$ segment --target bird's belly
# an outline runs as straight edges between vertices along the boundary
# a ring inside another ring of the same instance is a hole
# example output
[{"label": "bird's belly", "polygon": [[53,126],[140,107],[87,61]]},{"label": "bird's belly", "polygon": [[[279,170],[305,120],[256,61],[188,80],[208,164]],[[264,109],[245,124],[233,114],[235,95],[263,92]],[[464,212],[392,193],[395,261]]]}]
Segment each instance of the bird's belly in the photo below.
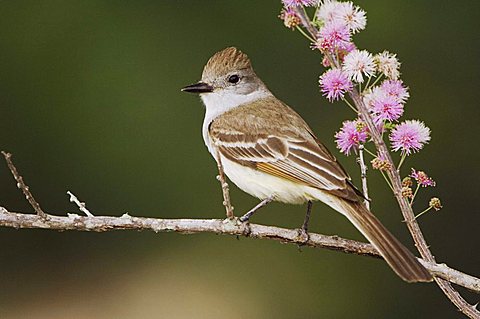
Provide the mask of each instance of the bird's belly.
[{"label": "bird's belly", "polygon": [[222,157],[222,165],[223,163],[225,173],[231,181],[235,184],[242,190],[251,195],[260,199],[264,199],[273,196],[274,200],[286,203],[295,204],[302,204],[309,200],[318,200],[312,193],[312,188],[307,186],[292,182],[288,180],[271,175],[236,163]]}]

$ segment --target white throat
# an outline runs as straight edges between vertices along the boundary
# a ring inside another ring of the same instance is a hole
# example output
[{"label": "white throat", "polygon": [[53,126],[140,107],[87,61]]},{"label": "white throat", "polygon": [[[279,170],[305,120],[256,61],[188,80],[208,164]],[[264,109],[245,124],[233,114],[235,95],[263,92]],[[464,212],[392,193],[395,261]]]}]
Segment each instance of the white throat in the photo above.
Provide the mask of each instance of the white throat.
[{"label": "white throat", "polygon": [[229,92],[224,90],[220,90],[215,92],[202,94],[201,98],[206,108],[206,112],[202,129],[202,133],[205,143],[211,154],[215,156],[210,144],[210,140],[208,134],[208,126],[215,118],[228,111],[234,108],[244,104],[250,103],[257,100],[272,96],[272,93],[266,89],[254,91],[248,94],[237,94],[233,92]]}]

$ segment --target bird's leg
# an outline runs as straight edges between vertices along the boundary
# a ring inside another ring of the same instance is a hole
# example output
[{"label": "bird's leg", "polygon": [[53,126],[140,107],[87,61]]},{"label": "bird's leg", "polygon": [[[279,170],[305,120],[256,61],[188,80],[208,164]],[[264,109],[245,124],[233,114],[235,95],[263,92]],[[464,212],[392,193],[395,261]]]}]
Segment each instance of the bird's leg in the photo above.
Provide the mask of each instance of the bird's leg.
[{"label": "bird's leg", "polygon": [[312,201],[308,201],[307,205],[307,209],[303,224],[301,229],[306,233],[308,233],[308,224],[310,219],[311,209],[312,209],[313,203]]},{"label": "bird's leg", "polygon": [[270,196],[263,200],[258,204],[242,216],[238,219],[242,222],[250,221],[249,220],[250,218],[256,211],[265,206],[272,201],[273,201],[274,196]]},{"label": "bird's leg", "polygon": [[312,201],[308,201],[307,204],[307,211],[302,226],[299,230],[299,237],[302,238],[303,243],[305,244],[309,239],[308,229],[308,225],[310,218],[311,211],[313,204],[313,202]]}]

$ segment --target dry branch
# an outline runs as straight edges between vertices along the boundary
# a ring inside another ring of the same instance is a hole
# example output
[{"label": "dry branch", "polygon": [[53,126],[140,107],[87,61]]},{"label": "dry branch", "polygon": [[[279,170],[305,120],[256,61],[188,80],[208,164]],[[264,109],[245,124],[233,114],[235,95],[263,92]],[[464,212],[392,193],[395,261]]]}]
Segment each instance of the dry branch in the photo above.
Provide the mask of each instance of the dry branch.
[{"label": "dry branch", "polygon": [[22,176],[18,172],[16,168],[11,159],[12,154],[3,151],[1,152],[5,159],[8,167],[10,170],[14,178],[17,183],[17,187],[22,190],[25,197],[37,214],[38,215],[44,218],[46,217],[46,213],[42,210],[39,204],[35,199],[30,191],[28,186],[25,183]]},{"label": "dry branch", "polygon": [[[366,243],[346,239],[336,236],[330,236],[313,233],[309,233],[309,239],[305,243],[305,238],[299,236],[298,230],[255,224],[242,223],[235,219],[166,219],[135,217],[125,214],[120,217],[103,216],[87,217],[74,214],[63,216],[47,215],[47,219],[37,215],[14,212],[10,212],[0,206],[0,226],[21,229],[27,228],[56,230],[63,231],[68,230],[102,232],[117,230],[142,230],[158,232],[176,232],[184,234],[211,233],[275,240],[285,243],[339,251],[346,253],[381,258],[373,246]],[[419,259],[422,263],[433,275],[444,279],[450,282],[467,288],[473,291],[480,292],[480,279],[474,277],[453,269],[444,264],[436,264]]]}]

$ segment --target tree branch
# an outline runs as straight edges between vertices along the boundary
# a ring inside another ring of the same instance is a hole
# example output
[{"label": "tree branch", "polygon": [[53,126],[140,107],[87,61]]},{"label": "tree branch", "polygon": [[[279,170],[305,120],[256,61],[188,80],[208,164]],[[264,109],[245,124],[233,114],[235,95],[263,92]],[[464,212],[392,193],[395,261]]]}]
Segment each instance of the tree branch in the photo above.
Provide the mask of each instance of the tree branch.
[{"label": "tree branch", "polygon": [[[74,214],[63,216],[47,215],[48,218],[43,218],[37,215],[11,212],[0,206],[0,226],[18,229],[46,229],[63,231],[67,230],[101,232],[120,230],[133,230],[161,232],[175,232],[185,234],[210,233],[239,236],[262,239],[271,239],[279,242],[338,251],[346,253],[381,258],[381,257],[372,245],[335,236],[330,236],[313,233],[309,233],[309,239],[305,242],[304,238],[300,237],[296,229],[288,229],[272,226],[242,223],[235,219],[228,218],[224,220],[216,219],[166,219],[135,217],[125,214],[120,217],[103,216],[87,217]],[[453,269],[444,264],[436,264],[419,259],[422,263],[433,275],[444,279],[455,284],[465,287],[473,291],[480,292],[480,279],[474,277]]]},{"label": "tree branch", "polygon": [[[391,165],[387,171],[387,174],[392,184],[394,193],[410,233],[418,250],[423,258],[429,262],[435,263],[435,259],[414,216],[413,210],[406,199],[402,197],[401,190],[401,181],[400,174],[395,166],[388,149],[381,135],[373,121],[372,117],[359,92],[355,89],[348,93],[355,105],[359,113],[360,118],[366,123],[379,155],[388,161]],[[470,318],[480,319],[480,311],[476,310],[476,305],[471,305],[453,288],[449,282],[436,276],[435,280],[437,284],[451,302],[464,314]],[[319,31],[313,26],[303,7],[297,7],[293,7],[299,17],[302,24],[315,40]],[[340,62],[328,52],[323,52],[331,65],[339,68]]]}]

